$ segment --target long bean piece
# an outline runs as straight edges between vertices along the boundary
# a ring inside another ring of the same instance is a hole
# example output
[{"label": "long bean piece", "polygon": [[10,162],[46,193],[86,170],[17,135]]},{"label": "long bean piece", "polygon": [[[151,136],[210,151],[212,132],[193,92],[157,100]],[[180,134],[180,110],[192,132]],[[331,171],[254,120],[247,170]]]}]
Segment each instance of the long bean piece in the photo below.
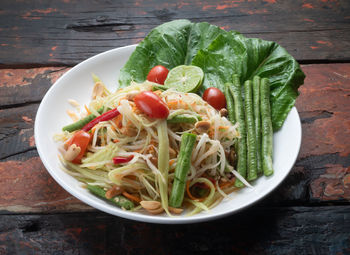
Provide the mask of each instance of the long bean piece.
[{"label": "long bean piece", "polygon": [[263,170],[262,171],[261,152],[261,123],[260,102],[260,82],[261,80],[259,76],[254,76],[253,81],[253,105],[254,109],[255,129],[256,144],[256,148],[257,154],[256,152],[257,168],[257,172],[258,174],[262,174]]},{"label": "long bean piece", "polygon": [[226,83],[225,86],[224,94],[226,99],[226,106],[228,113],[228,118],[234,125],[235,121],[235,118],[234,103],[232,96],[230,92],[230,87],[234,86],[233,85],[232,83]]},{"label": "long bean piece", "polygon": [[257,154],[256,148],[255,129],[254,112],[253,108],[252,89],[252,82],[251,80],[247,80],[244,84],[244,95],[245,117],[247,133],[247,165],[248,169],[247,180],[250,181],[255,180],[257,177],[257,169],[256,152]]},{"label": "long bean piece", "polygon": [[[246,178],[247,166],[247,153],[246,134],[245,117],[244,108],[241,89],[240,80],[238,75],[233,75],[233,83],[231,87],[230,86],[230,91],[233,97],[234,103],[235,120],[239,123],[238,130],[240,137],[237,144],[236,149],[238,158],[237,165],[237,172],[244,178]],[[235,182],[235,187],[242,187],[245,185],[237,178]]]},{"label": "long bean piece", "polygon": [[[76,130],[78,130],[82,128],[87,124],[97,117],[93,114],[89,114],[89,115],[84,118],[83,118],[76,122],[69,125],[63,127],[62,130],[65,131],[72,132]],[[98,113],[102,114],[104,107],[102,107],[97,110]]]},{"label": "long bean piece", "polygon": [[181,138],[181,142],[180,149],[175,171],[175,176],[169,201],[169,205],[173,207],[180,207],[183,201],[186,183],[186,177],[191,165],[191,158],[196,139],[196,135],[189,133],[184,133]]},{"label": "long bean piece", "polygon": [[88,183],[87,187],[89,191],[95,195],[111,202],[121,208],[123,208],[127,210],[130,210],[134,208],[134,206],[133,202],[123,196],[119,195],[109,199],[106,198],[106,191],[102,188],[98,186],[90,185]]},{"label": "long bean piece", "polygon": [[262,133],[262,163],[264,174],[265,176],[269,176],[273,174],[273,165],[272,161],[273,147],[273,132],[271,119],[270,100],[270,87],[269,82],[267,78],[263,78],[261,81],[260,93],[261,97],[260,108],[261,112],[262,128],[261,127]]}]

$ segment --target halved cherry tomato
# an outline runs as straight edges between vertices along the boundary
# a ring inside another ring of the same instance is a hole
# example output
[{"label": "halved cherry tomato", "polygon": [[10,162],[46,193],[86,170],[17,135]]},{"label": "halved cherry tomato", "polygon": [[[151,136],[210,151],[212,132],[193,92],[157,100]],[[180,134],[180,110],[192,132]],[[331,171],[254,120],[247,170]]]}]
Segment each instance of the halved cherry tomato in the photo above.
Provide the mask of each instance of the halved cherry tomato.
[{"label": "halved cherry tomato", "polygon": [[81,150],[79,154],[72,162],[76,164],[80,164],[81,162],[82,157],[83,157],[89,143],[90,139],[90,135],[89,133],[82,130],[81,130],[77,132],[68,140],[69,141],[65,144],[69,147],[73,144],[77,145]]},{"label": "halved cherry tomato", "polygon": [[218,110],[219,110],[226,107],[226,101],[224,93],[222,92],[218,89],[214,87],[210,87],[204,91],[203,98],[206,102],[207,102],[213,107]]},{"label": "halved cherry tomato", "polygon": [[150,71],[147,76],[147,80],[153,82],[163,85],[165,80],[166,80],[169,70],[165,67],[161,65],[156,65],[158,66],[153,67]]},{"label": "halved cherry tomato", "polygon": [[145,91],[135,96],[134,101],[138,109],[140,110],[152,118],[157,118],[162,119],[167,118],[169,114],[169,110],[167,106],[163,100],[157,95],[154,93],[150,91]]}]

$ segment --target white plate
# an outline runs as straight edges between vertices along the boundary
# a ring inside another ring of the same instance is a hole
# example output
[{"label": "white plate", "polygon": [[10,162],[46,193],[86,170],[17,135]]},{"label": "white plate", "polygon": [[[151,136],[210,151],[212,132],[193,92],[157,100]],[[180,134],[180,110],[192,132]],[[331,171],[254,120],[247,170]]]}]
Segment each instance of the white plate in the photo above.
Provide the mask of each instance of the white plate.
[{"label": "white plate", "polygon": [[230,195],[230,199],[224,201],[214,208],[209,212],[205,212],[189,217],[181,216],[177,217],[157,216],[153,216],[142,213],[124,211],[96,197],[83,188],[79,182],[69,175],[62,171],[58,157],[57,145],[53,140],[53,135],[59,132],[63,126],[71,122],[65,111],[72,108],[66,100],[74,99],[82,104],[90,101],[93,84],[91,74],[94,73],[103,80],[110,90],[114,91],[117,86],[119,71],[128,59],[136,46],[132,45],[125,47],[119,48],[108,51],[95,56],[88,59],[79,64],[63,75],[49,90],[43,99],[37,113],[35,123],[35,138],[37,149],[43,163],[53,178],[66,190],[74,196],[93,207],[108,213],[133,220],[156,223],[165,223],[169,224],[190,223],[205,221],[214,219],[228,215],[243,209],[264,197],[277,187],[285,178],[288,174],[296,160],[300,148],[301,140],[301,125],[298,113],[295,106],[290,112],[281,130],[274,134],[274,162],[273,162],[275,173],[270,177],[261,177],[254,184],[254,189],[245,188],[238,192]]}]

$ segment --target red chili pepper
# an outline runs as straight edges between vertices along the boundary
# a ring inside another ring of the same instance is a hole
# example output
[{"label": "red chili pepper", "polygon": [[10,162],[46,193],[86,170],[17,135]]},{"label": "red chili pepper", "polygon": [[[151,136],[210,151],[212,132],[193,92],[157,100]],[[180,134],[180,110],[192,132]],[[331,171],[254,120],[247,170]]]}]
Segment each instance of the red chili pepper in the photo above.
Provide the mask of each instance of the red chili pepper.
[{"label": "red chili pepper", "polygon": [[114,164],[118,165],[119,164],[126,163],[132,160],[134,156],[132,155],[131,155],[127,157],[118,156],[113,158],[113,160]]},{"label": "red chili pepper", "polygon": [[116,107],[115,109],[110,110],[99,116],[94,119],[85,125],[82,129],[82,130],[87,132],[88,131],[92,128],[97,124],[102,121],[106,121],[110,120],[114,118],[120,114]]}]

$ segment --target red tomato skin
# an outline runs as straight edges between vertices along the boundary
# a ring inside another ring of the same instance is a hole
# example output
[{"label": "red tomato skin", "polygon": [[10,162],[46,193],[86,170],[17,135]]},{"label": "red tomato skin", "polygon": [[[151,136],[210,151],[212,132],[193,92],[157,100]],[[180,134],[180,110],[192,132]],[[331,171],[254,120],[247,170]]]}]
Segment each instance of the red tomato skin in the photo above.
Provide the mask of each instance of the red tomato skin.
[{"label": "red tomato skin", "polygon": [[90,141],[90,135],[89,133],[82,130],[76,132],[68,142],[66,143],[68,147],[74,144],[80,147],[81,150],[79,154],[72,162],[72,163],[79,164],[81,163],[81,160],[84,155],[88,145]]},{"label": "red tomato skin", "polygon": [[152,118],[157,118],[162,119],[167,118],[169,114],[169,110],[166,104],[159,96],[154,93],[150,91],[145,91],[135,96],[134,101],[138,109],[145,113],[147,115]]},{"label": "red tomato skin", "polygon": [[224,93],[222,92],[218,89],[214,87],[210,87],[204,91],[203,98],[203,99],[213,107],[218,110],[219,110],[226,107],[226,101]]},{"label": "red tomato skin", "polygon": [[113,161],[115,165],[122,164],[122,163],[126,163],[132,160],[134,156],[132,155],[131,155],[127,157],[118,156],[113,158]]},{"label": "red tomato skin", "polygon": [[164,81],[166,80],[169,70],[165,67],[161,65],[156,65],[158,66],[153,67],[150,71],[147,76],[147,80],[153,82],[164,85]]}]

